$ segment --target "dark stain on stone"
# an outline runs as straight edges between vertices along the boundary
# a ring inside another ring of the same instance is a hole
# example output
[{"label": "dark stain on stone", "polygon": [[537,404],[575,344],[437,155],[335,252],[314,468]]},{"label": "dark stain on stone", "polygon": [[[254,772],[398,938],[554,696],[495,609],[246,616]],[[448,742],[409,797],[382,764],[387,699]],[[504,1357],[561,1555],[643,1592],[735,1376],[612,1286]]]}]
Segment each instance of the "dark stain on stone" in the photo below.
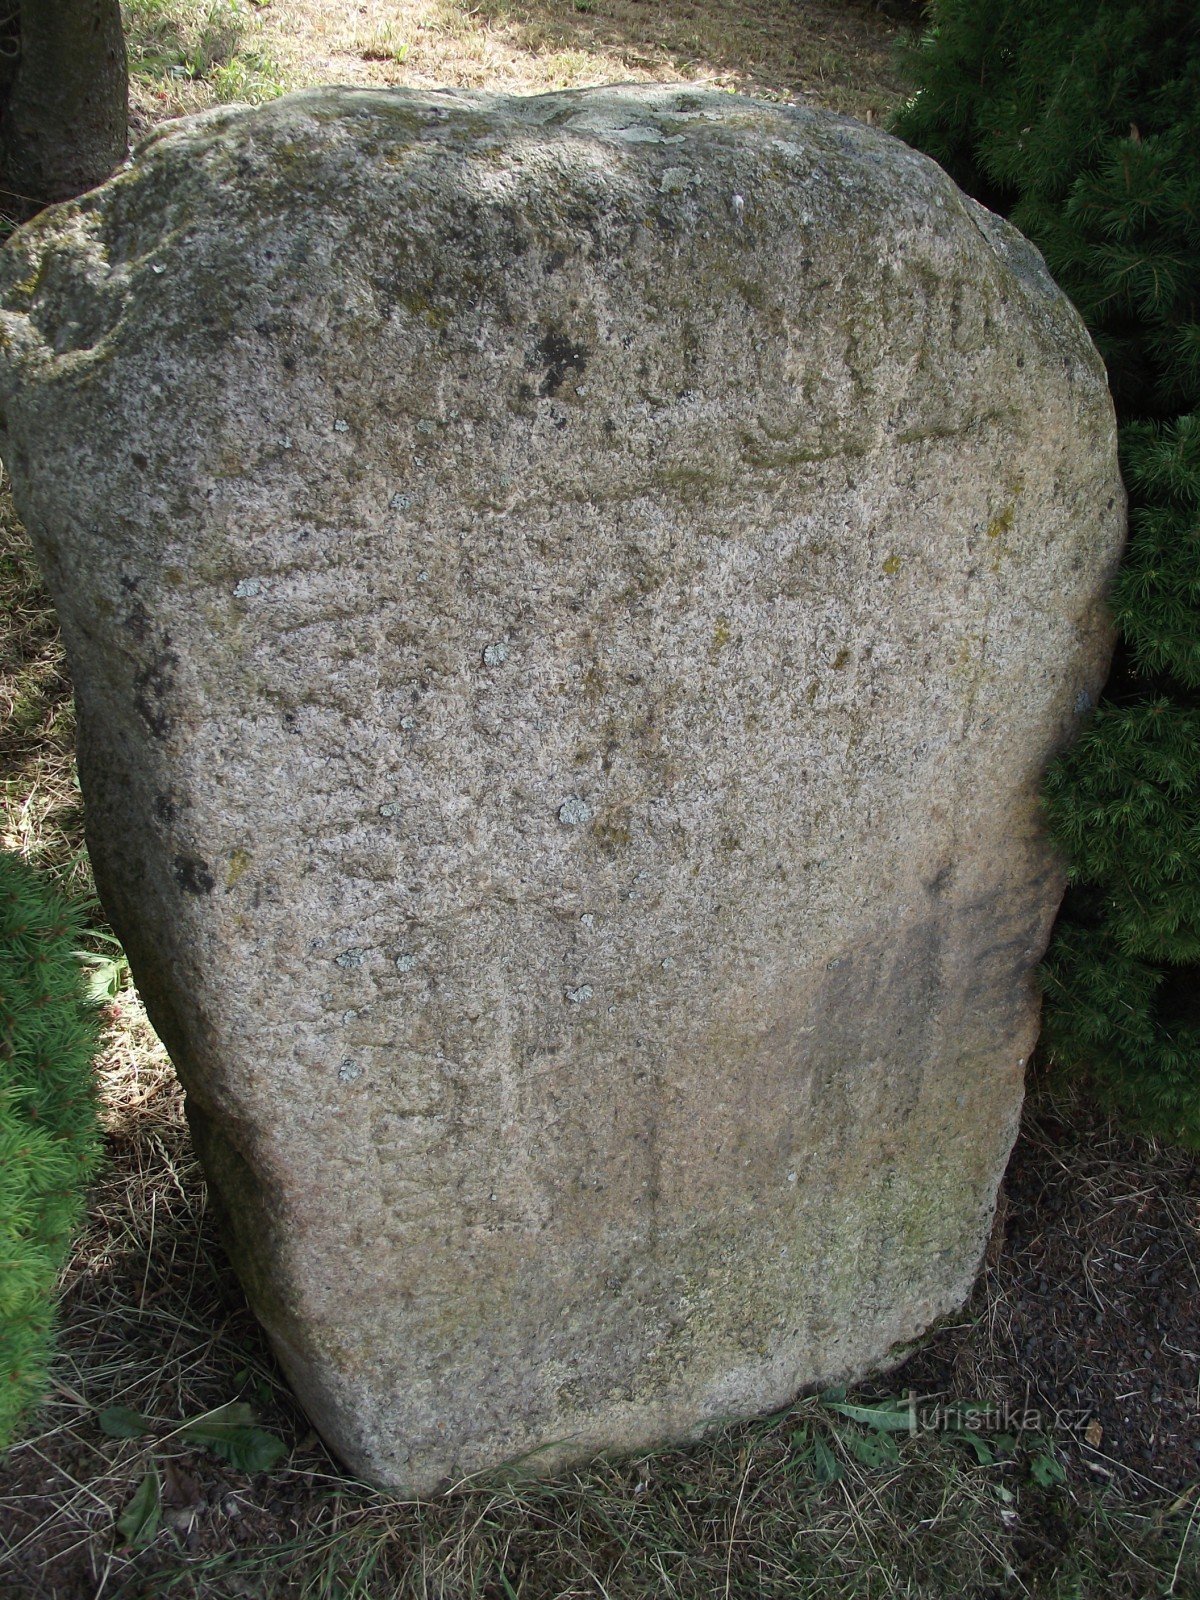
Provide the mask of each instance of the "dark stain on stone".
[{"label": "dark stain on stone", "polygon": [[576,344],[559,331],[550,329],[540,341],[537,350],[540,363],[546,368],[540,391],[542,397],[552,397],[559,391],[569,371],[580,377],[586,369],[589,353],[585,347]]},{"label": "dark stain on stone", "polygon": [[949,890],[955,878],[957,869],[955,861],[945,861],[927,882],[926,887],[930,896],[936,900],[944,896]]},{"label": "dark stain on stone", "polygon": [[215,313],[202,313],[197,317],[195,325],[198,342],[205,344],[212,348],[221,349],[230,343],[233,337],[233,332],[230,326]]},{"label": "dark stain on stone", "polygon": [[212,893],[216,881],[205,862],[196,857],[178,853],[173,860],[173,871],[176,882],[185,892],[198,895]]},{"label": "dark stain on stone", "polygon": [[507,251],[512,257],[518,258],[526,253],[530,246],[530,230],[528,221],[522,209],[516,206],[505,206],[488,218],[500,234]]},{"label": "dark stain on stone", "polygon": [[174,685],[175,670],[179,658],[168,648],[163,648],[134,675],[134,707],[152,734],[161,739],[166,739],[174,728],[174,719],[166,709],[165,704]]}]

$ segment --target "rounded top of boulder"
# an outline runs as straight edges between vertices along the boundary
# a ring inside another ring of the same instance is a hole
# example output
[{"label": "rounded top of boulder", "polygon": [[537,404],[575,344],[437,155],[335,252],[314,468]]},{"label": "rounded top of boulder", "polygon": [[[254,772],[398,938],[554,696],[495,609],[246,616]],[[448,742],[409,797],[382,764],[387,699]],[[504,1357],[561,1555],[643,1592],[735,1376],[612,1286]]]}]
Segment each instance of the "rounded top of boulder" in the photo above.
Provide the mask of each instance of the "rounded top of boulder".
[{"label": "rounded top of boulder", "polygon": [[[841,274],[863,254],[902,254],[908,235],[947,241],[1001,260],[1028,312],[1071,363],[1103,383],[1103,369],[1078,317],[1052,281],[1036,251],[1004,222],[961,193],[935,163],[883,132],[834,113],[678,85],[629,85],[520,96],[458,90],[323,88],[296,93],[257,107],[222,107],[165,125],[146,138],[110,182],[80,198],[42,213],[0,251],[0,391],[11,390],[25,360],[103,358],[133,305],[141,336],[190,302],[189,287],[209,308],[198,335],[210,352],[216,323],[237,324],[281,275],[327,266],[336,248],[339,274],[364,282],[413,230],[427,235],[441,226],[474,233],[471,271],[482,280],[533,244],[567,253],[624,255],[632,268],[650,236],[709,256],[725,276],[738,258],[778,249],[784,262],[820,252],[827,269]],[[493,219],[491,227],[471,228],[481,209]]]}]

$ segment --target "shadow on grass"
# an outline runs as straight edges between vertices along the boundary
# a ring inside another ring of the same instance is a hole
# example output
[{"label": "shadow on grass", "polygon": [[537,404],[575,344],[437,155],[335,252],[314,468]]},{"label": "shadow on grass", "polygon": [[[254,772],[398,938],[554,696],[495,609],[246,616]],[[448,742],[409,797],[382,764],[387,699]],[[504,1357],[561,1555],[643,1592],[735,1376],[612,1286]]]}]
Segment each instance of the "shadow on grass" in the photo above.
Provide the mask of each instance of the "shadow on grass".
[{"label": "shadow on grass", "polygon": [[884,7],[871,0],[813,0],[805,5],[747,6],[735,0],[680,0],[667,8],[644,0],[442,0],[448,21],[455,12],[504,30],[512,44],[531,53],[561,52],[566,56],[615,55],[636,72],[714,81],[722,87],[783,99],[810,97],[822,104],[871,120],[884,121],[905,90],[895,59],[895,46],[905,26],[915,25],[914,8],[901,0]]}]

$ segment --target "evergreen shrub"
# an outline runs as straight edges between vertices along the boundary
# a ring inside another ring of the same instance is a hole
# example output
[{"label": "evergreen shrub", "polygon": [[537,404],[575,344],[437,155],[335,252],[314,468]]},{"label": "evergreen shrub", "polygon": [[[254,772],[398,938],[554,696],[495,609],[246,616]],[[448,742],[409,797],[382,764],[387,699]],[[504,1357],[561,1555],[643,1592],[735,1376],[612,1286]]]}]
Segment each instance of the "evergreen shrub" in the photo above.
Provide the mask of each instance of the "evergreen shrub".
[{"label": "evergreen shrub", "polygon": [[938,160],[967,192],[1008,218],[1036,244],[1082,315],[1107,365],[1118,414],[1122,469],[1130,499],[1130,543],[1112,598],[1121,638],[1105,697],[1076,744],[1053,766],[1044,793],[1051,830],[1069,863],[1070,885],[1047,960],[1045,1042],[1052,1060],[1083,1073],[1140,1126],[1182,1142],[1200,1146],[1200,5],[1185,0],[932,0],[929,31],[909,57],[919,92],[901,112],[893,131]]},{"label": "evergreen shrub", "polygon": [[79,915],[21,859],[0,852],[0,1449],[9,1443],[19,1419],[44,1393],[54,1317],[56,1280],[83,1209],[84,1185],[96,1167],[100,1145],[91,1066],[99,1042],[100,1014],[85,994],[85,975],[76,955],[82,932]]}]

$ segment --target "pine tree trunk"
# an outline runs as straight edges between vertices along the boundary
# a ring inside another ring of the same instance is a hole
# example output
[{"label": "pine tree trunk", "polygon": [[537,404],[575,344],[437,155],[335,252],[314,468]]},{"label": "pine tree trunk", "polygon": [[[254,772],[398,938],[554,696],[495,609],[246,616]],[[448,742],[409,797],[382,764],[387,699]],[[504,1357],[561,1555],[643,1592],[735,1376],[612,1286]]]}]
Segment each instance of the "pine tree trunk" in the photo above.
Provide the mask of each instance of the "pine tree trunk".
[{"label": "pine tree trunk", "polygon": [[127,154],[127,68],[119,0],[19,0],[19,54],[11,64],[8,91],[0,105],[0,146],[3,158],[3,211],[27,217],[44,205],[75,196],[104,180]]}]

